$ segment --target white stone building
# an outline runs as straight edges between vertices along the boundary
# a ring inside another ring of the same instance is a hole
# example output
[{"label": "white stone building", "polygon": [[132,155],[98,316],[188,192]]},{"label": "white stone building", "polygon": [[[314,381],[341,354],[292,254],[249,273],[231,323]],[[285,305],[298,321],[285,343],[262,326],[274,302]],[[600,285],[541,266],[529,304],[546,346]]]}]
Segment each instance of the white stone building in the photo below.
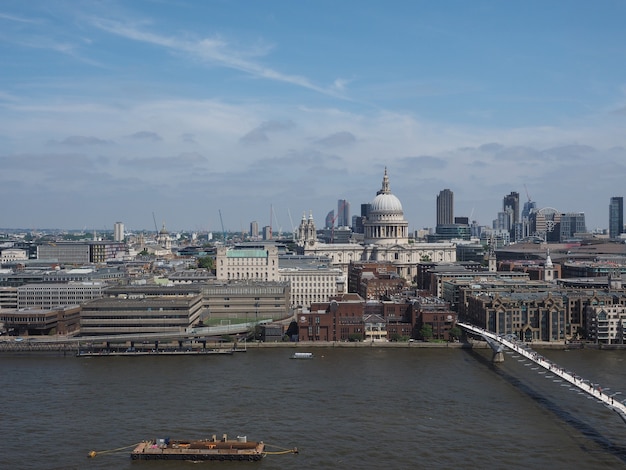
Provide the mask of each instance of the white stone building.
[{"label": "white stone building", "polygon": [[221,246],[217,248],[216,259],[216,276],[217,280],[234,281],[248,280],[251,281],[278,281],[278,250],[276,246],[271,244],[265,245],[246,245],[230,247]]},{"label": "white stone building", "polygon": [[0,254],[0,264],[10,264],[18,262],[27,260],[28,258],[26,251],[21,249],[10,248],[8,249],[3,249]]},{"label": "white stone building", "polygon": [[425,243],[418,242],[410,243],[408,235],[408,223],[404,218],[402,205],[398,198],[391,193],[388,176],[385,168],[382,186],[371,203],[368,217],[364,224],[365,233],[363,244],[352,243],[342,244],[329,244],[321,243],[317,240],[315,226],[312,215],[307,219],[304,215],[298,229],[298,243],[303,254],[308,255],[324,256],[330,258],[332,265],[340,268],[347,277],[350,261],[386,261],[395,265],[397,274],[411,283],[417,274],[417,263],[426,260],[436,262],[456,262],[456,244],[451,242]]},{"label": "white stone building", "polygon": [[295,267],[279,268],[279,280],[290,283],[291,289],[291,308],[301,308],[308,310],[313,302],[327,302],[330,297],[344,293],[346,288],[346,281],[341,269],[326,266],[316,267]]},{"label": "white stone building", "polygon": [[597,343],[610,344],[624,344],[624,327],[626,324],[626,307],[622,305],[607,305],[605,306],[598,306],[590,308],[587,318],[588,333],[588,339]]}]

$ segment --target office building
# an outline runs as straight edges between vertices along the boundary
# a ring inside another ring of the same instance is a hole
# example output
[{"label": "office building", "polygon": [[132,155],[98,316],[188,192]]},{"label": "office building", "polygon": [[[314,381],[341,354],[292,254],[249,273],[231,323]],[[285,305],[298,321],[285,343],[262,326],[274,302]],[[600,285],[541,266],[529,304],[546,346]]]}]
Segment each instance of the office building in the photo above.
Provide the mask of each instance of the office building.
[{"label": "office building", "polygon": [[116,242],[120,242],[124,241],[125,235],[125,228],[123,223],[121,222],[115,222],[114,227],[114,241]]},{"label": "office building", "polygon": [[252,221],[250,224],[250,230],[249,234],[251,238],[256,239],[258,239],[259,235],[259,226],[257,221]]},{"label": "office building", "polygon": [[612,240],[620,237],[620,234],[624,232],[623,211],[623,197],[611,197],[610,201],[609,210],[609,236]]},{"label": "office building", "polygon": [[339,227],[345,227],[351,225],[350,214],[350,204],[347,200],[339,199],[338,202],[337,225]]},{"label": "office building", "polygon": [[438,194],[436,202],[436,213],[437,219],[436,221],[437,225],[449,225],[454,223],[453,206],[453,192],[448,189],[444,189]]},{"label": "office building", "polygon": [[276,245],[270,244],[266,245],[245,245],[229,247],[223,246],[218,246],[216,254],[216,276],[218,280],[274,281],[278,281],[278,250]]}]

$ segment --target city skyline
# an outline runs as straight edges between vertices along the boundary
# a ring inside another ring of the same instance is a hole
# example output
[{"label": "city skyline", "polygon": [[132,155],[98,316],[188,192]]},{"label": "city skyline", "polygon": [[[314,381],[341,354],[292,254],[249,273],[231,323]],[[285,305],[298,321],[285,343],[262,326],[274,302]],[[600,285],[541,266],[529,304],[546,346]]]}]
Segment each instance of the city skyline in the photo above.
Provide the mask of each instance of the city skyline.
[{"label": "city skyline", "polygon": [[357,207],[374,199],[384,168],[388,168],[392,192],[400,199],[411,230],[436,225],[435,197],[445,187],[455,193],[454,213],[490,226],[502,206],[502,198],[513,191],[520,194],[520,205],[530,197],[540,207],[553,207],[562,212],[585,212],[588,230],[609,227],[609,198],[622,195],[625,161],[626,78],[619,64],[625,53],[626,33],[622,27],[626,4],[608,1],[595,5],[580,1],[549,4],[544,2],[450,1],[443,4],[363,1],[299,3],[269,2],[232,2],[145,2],[63,2],[51,9],[46,1],[5,1],[0,7],[0,50],[4,59],[0,87],[0,196],[4,200],[0,227],[112,230],[114,222],[122,220],[128,230],[153,229],[153,214],[171,230],[222,231],[220,213],[226,230],[239,231],[253,220],[287,231],[311,211],[321,227],[324,215],[343,198]]}]

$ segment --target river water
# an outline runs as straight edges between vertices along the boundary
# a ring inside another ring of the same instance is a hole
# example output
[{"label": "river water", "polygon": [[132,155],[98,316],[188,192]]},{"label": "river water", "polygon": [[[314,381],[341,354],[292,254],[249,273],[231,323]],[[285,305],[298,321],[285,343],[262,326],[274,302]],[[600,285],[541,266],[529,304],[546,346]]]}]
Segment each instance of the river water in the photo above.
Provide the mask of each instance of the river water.
[{"label": "river water", "polygon": [[[152,437],[206,438],[214,434],[247,435],[248,440],[265,440],[269,451],[298,447],[299,454],[269,455],[260,462],[202,462],[199,468],[332,469],[476,468],[529,469],[626,468],[626,424],[614,412],[542,374],[509,353],[503,364],[492,365],[489,350],[360,348],[354,349],[314,349],[314,360],[290,360],[291,349],[256,349],[228,356],[170,357],[110,357],[80,358],[38,354],[0,355],[3,382],[0,388],[0,434],[3,440],[0,468],[19,469],[185,469],[194,463],[130,461],[129,450],[107,453]],[[626,351],[573,350],[569,351],[540,351],[545,357],[580,375],[626,396]],[[99,452],[94,459],[86,458],[91,449]]]}]

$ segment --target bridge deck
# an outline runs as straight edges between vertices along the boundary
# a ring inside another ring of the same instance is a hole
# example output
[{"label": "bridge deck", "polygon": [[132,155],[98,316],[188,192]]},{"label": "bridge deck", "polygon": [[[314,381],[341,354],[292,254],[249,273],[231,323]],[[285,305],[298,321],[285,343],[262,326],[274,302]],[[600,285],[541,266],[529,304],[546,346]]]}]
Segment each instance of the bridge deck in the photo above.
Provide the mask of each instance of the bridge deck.
[{"label": "bridge deck", "polygon": [[626,423],[626,405],[612,397],[622,392],[609,394],[605,393],[600,386],[567,371],[554,362],[550,361],[531,349],[527,345],[508,338],[469,324],[459,322],[457,325],[466,330],[481,336],[487,340],[496,342],[512,350],[547,370],[600,401],[617,413]]}]

